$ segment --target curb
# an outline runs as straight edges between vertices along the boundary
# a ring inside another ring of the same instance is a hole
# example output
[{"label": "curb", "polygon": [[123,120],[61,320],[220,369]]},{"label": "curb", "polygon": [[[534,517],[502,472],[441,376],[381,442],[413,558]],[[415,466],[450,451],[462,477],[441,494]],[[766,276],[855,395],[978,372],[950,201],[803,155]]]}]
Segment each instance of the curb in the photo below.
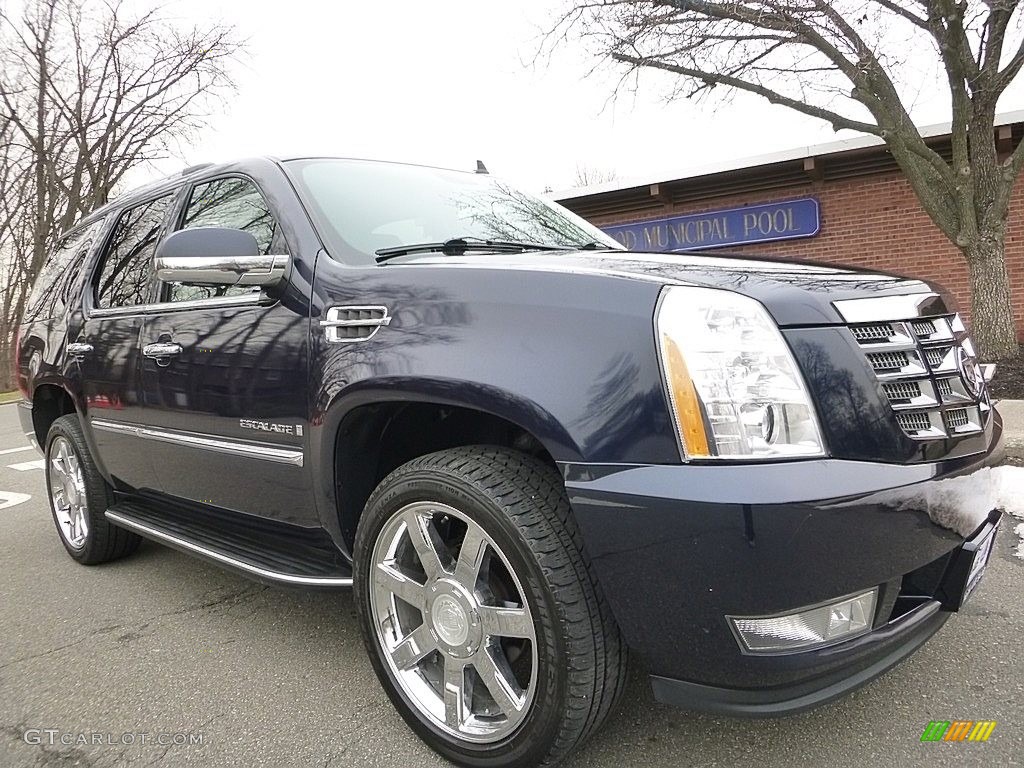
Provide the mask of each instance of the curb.
[{"label": "curb", "polygon": [[1024,400],[1002,400],[997,402],[996,406],[1003,418],[1004,430],[1004,445],[1007,456],[1016,459],[1024,459]]}]

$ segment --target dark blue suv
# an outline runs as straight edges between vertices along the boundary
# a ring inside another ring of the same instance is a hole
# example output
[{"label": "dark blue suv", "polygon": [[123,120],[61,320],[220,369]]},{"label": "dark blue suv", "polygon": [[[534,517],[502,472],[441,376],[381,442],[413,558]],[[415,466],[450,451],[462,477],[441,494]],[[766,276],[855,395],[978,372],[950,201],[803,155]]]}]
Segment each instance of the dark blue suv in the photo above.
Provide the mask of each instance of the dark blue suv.
[{"label": "dark blue suv", "polygon": [[484,175],[397,164],[329,158],[295,158],[199,167],[130,193],[88,216],[56,243],[28,305],[16,345],[24,431],[45,453],[49,501],[63,543],[71,557],[89,566],[130,554],[144,536],[274,584],[352,589],[369,656],[386,691],[411,727],[436,750],[463,766],[528,766],[555,763],[600,726],[623,690],[629,650],[642,659],[660,701],[730,714],[778,714],[799,711],[850,691],[904,658],[931,636],[975,588],[986,562],[1000,512],[964,510],[942,492],[998,459],[1003,429],[964,325],[942,294],[923,282],[865,271],[718,255],[633,253],[562,208]]}]

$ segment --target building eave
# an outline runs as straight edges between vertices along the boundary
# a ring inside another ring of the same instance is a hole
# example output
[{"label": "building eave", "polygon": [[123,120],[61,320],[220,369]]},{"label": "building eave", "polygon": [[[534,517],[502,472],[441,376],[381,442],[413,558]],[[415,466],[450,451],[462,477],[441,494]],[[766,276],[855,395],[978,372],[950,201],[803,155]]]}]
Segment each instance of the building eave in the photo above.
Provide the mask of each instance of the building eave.
[{"label": "building eave", "polygon": [[[880,137],[868,134],[860,134],[849,138],[752,156],[726,159],[714,162],[687,167],[676,172],[666,172],[548,193],[548,197],[560,202],[591,198],[609,193],[627,193],[632,190],[644,190],[656,185],[673,183],[737,171],[826,156],[832,156],[883,147],[885,143]],[[919,127],[919,131],[923,139],[942,139],[951,133],[952,127],[950,122]],[[1024,109],[997,114],[994,127],[1009,126],[1024,124]]]}]

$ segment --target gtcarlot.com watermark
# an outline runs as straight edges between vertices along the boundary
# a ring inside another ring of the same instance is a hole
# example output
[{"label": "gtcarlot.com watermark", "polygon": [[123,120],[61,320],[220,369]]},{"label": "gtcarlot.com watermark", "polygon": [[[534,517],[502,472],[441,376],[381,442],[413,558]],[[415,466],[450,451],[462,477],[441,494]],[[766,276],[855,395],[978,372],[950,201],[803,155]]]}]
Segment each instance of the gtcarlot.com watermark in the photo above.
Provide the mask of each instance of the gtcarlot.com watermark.
[{"label": "gtcarlot.com watermark", "polygon": [[205,740],[205,733],[181,732],[140,732],[128,731],[124,732],[70,731],[48,728],[33,728],[24,730],[23,739],[26,744],[38,746],[143,746],[169,747],[174,746],[201,746]]}]

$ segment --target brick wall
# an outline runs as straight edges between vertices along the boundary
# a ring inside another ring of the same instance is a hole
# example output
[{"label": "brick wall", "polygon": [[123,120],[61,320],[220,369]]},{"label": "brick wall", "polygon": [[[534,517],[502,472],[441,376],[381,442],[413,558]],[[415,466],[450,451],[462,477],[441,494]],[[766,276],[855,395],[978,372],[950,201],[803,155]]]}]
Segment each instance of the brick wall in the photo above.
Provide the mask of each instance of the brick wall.
[{"label": "brick wall", "polygon": [[[701,202],[675,205],[641,216],[622,215],[591,217],[591,221],[599,226],[634,222],[640,220],[809,196],[817,197],[821,205],[821,232],[813,238],[733,247],[731,251],[767,254],[869,267],[937,282],[953,295],[960,311],[968,318],[970,313],[970,292],[966,265],[961,255],[924,213],[904,177],[897,171],[856,178],[819,182],[756,193],[718,197]],[[1024,194],[1017,193],[1012,203],[1006,248],[1018,335],[1024,341]]]}]

